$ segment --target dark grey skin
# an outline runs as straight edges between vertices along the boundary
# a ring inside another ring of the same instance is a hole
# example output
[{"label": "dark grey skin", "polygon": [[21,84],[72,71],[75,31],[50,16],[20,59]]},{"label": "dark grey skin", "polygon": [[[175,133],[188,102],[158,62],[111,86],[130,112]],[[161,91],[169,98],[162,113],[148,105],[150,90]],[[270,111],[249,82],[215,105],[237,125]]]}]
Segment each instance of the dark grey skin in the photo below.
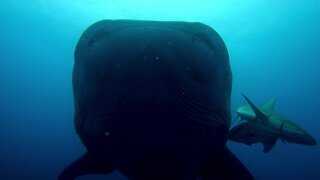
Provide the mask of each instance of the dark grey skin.
[{"label": "dark grey skin", "polygon": [[59,180],[74,179],[80,175],[99,173],[108,174],[117,169],[131,180],[193,180],[199,177],[204,180],[221,179],[254,179],[238,159],[226,148],[227,134],[230,124],[230,98],[232,78],[226,46],[220,36],[211,28],[201,23],[169,22],[116,20],[105,20],[96,23],[89,27],[82,35],[75,50],[75,61],[73,73],[73,89],[75,105],[75,129],[87,149],[85,154],[66,168],[59,176]]}]

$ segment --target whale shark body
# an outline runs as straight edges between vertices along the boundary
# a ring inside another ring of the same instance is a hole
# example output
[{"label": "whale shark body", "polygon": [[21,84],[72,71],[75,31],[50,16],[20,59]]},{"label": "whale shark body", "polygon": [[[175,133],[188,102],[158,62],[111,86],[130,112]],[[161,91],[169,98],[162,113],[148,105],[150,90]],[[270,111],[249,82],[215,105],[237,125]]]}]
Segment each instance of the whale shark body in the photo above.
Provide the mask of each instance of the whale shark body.
[{"label": "whale shark body", "polygon": [[75,51],[75,62],[73,72],[73,88],[75,112],[74,122],[76,131],[87,150],[82,157],[70,164],[59,176],[59,180],[72,179],[82,175],[102,173],[107,174],[117,170],[132,180],[162,180],[166,179],[183,180],[192,180],[199,177],[204,180],[219,179],[253,179],[250,173],[242,164],[225,146],[231,117],[230,113],[231,73],[227,50],[221,37],[211,28],[201,23],[170,22],[117,20],[103,20],[89,27],[80,38]]},{"label": "whale shark body", "polygon": [[249,145],[256,143],[262,143],[264,146],[264,152],[269,152],[274,146],[278,139],[280,139],[284,142],[286,141],[292,143],[302,144],[307,145],[316,145],[316,140],[302,128],[278,112],[274,111],[274,107],[275,101],[273,98],[258,109],[245,95],[243,95],[249,105],[242,106],[237,109],[237,114],[241,120],[246,120],[247,122],[239,124],[230,130],[228,137],[230,140],[242,143]]}]

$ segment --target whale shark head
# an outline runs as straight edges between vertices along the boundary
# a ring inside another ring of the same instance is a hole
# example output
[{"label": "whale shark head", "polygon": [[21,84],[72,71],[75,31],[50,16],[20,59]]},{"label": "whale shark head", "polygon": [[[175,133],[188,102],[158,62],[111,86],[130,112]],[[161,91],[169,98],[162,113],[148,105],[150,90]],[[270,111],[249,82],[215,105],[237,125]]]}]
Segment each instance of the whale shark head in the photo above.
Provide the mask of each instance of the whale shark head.
[{"label": "whale shark head", "polygon": [[242,179],[252,179],[251,175],[241,163],[226,149],[227,133],[231,122],[230,99],[232,83],[232,76],[227,49],[221,37],[211,28],[201,23],[167,22],[121,20],[105,20],[96,23],[87,29],[80,38],[75,51],[75,62],[73,72],[73,87],[75,106],[75,127],[76,131],[87,150],[86,154],[63,171],[59,179],[70,179],[84,174],[99,173],[109,173],[116,169],[123,174],[131,179],[149,180],[180,179],[195,179],[197,175],[202,179],[235,179],[235,177]]}]

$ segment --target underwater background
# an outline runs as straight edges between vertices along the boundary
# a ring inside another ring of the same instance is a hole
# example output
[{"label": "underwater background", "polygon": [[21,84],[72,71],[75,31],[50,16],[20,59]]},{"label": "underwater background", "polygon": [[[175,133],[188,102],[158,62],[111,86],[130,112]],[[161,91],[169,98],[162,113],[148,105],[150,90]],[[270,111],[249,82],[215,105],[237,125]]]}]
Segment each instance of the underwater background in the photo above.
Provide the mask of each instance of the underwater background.
[{"label": "underwater background", "polygon": [[[262,104],[272,97],[276,99],[275,110],[280,112],[309,132],[319,143],[320,139],[320,16],[320,1],[315,0],[151,0],[8,0],[0,0],[0,159],[0,180],[53,180],[70,163],[84,153],[85,149],[75,132],[73,125],[73,102],[71,80],[73,64],[73,52],[80,36],[88,26],[102,19],[168,20],[179,21],[202,22],[214,28],[223,38],[228,48],[233,75],[232,108],[233,114],[240,105],[246,104],[241,94],[245,94],[257,105]],[[249,146],[228,141],[228,147],[246,166],[257,180],[277,179],[320,180],[320,147],[278,142],[270,153],[263,153],[261,143]],[[109,175],[98,175],[82,176],[80,180],[95,179],[126,180],[118,171]]]}]

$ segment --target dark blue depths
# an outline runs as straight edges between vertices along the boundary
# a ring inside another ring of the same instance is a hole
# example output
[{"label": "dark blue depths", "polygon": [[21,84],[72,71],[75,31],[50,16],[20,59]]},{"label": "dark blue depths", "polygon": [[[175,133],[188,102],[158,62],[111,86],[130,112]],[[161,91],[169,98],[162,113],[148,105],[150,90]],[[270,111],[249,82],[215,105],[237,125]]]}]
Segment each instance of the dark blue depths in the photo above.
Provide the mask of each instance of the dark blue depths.
[{"label": "dark blue depths", "polygon": [[[319,59],[320,25],[316,17],[320,17],[320,4],[316,1],[270,1],[248,2],[226,1],[223,9],[215,8],[221,5],[218,1],[202,2],[206,4],[212,3],[212,8],[203,17],[202,9],[196,9],[201,5],[195,5],[192,13],[183,7],[174,9],[182,9],[177,15],[169,12],[170,17],[159,14],[150,14],[128,13],[123,9],[107,9],[113,12],[114,16],[102,15],[93,11],[95,4],[87,4],[82,1],[75,1],[73,6],[62,1],[49,4],[45,1],[37,1],[26,3],[16,1],[2,0],[0,10],[1,23],[0,29],[0,179],[55,179],[59,173],[64,167],[83,153],[85,149],[76,134],[73,127],[73,102],[71,82],[74,49],[79,38],[86,27],[95,22],[102,19],[138,19],[199,21],[207,24],[217,30],[224,40],[229,51],[231,67],[233,72],[233,85],[231,101],[232,112],[245,103],[241,96],[241,92],[251,97],[252,101],[262,104],[273,96],[276,100],[276,110],[287,116],[306,130],[319,142],[320,136],[319,110],[320,104],[319,92],[320,88],[318,73],[320,69]],[[260,144],[250,146],[228,142],[228,147],[248,168],[257,179],[320,179],[318,168],[320,164],[319,148],[293,144],[284,144],[279,141],[271,152],[267,154],[262,153],[262,148]],[[81,179],[110,179],[119,180],[126,179],[118,171],[108,176],[94,175],[78,178]]]}]

